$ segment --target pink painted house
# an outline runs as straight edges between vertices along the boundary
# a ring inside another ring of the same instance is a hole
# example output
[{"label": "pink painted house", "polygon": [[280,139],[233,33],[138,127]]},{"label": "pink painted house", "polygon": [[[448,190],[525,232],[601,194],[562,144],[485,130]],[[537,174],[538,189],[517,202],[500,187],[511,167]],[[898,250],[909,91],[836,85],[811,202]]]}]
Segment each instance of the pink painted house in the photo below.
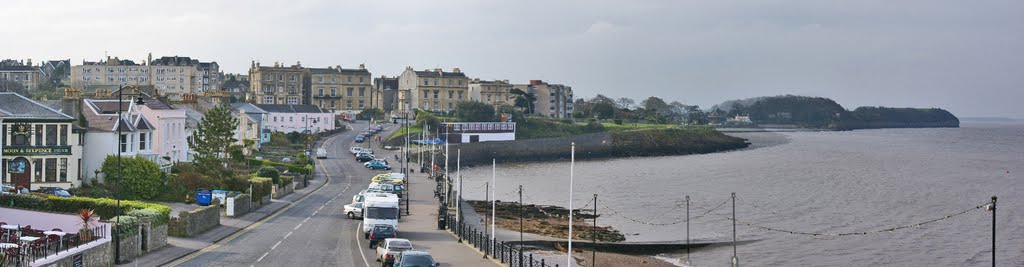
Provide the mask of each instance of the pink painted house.
[{"label": "pink painted house", "polygon": [[255,105],[268,113],[263,126],[271,131],[287,133],[292,132],[311,132],[313,133],[327,131],[335,129],[336,125],[333,115],[330,111],[321,109],[313,105],[297,105],[275,104],[257,104]]}]

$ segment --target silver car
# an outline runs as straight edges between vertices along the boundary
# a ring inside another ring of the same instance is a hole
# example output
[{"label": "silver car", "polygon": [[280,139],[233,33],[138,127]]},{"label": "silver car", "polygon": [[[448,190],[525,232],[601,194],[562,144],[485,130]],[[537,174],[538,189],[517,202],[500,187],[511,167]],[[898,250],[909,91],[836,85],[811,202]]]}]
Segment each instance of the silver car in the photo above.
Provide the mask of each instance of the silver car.
[{"label": "silver car", "polygon": [[394,238],[386,238],[382,245],[378,245],[376,249],[376,255],[377,261],[381,262],[383,266],[393,266],[396,258],[402,251],[413,250],[412,244],[408,239]]},{"label": "silver car", "polygon": [[344,213],[346,214],[349,219],[362,218],[363,214],[363,203],[361,202],[355,202],[348,204],[344,205]]}]

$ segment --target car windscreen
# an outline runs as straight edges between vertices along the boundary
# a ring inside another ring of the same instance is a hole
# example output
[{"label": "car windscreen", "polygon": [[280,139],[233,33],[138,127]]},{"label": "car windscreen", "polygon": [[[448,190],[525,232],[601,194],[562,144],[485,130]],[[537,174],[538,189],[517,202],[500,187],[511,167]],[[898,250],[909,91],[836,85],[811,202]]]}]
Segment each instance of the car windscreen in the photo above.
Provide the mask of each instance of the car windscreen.
[{"label": "car windscreen", "polygon": [[412,244],[410,242],[402,240],[397,240],[399,241],[392,241],[388,243],[388,247],[391,249],[400,250],[405,250],[410,249],[412,248]]},{"label": "car windscreen", "polygon": [[373,219],[398,219],[398,209],[396,208],[374,207],[370,207],[366,209],[366,218]]},{"label": "car windscreen", "polygon": [[434,263],[433,258],[429,255],[406,255],[401,258],[402,266],[430,267]]}]

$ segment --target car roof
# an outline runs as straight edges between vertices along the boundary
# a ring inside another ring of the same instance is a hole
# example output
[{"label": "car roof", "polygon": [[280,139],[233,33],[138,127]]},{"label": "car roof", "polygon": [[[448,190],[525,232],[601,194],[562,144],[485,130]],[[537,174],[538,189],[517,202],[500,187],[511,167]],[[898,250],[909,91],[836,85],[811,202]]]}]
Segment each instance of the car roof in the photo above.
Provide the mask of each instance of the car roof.
[{"label": "car roof", "polygon": [[407,251],[402,251],[401,254],[406,255],[422,255],[431,256],[431,254],[430,253],[425,251],[411,250],[405,250]]}]

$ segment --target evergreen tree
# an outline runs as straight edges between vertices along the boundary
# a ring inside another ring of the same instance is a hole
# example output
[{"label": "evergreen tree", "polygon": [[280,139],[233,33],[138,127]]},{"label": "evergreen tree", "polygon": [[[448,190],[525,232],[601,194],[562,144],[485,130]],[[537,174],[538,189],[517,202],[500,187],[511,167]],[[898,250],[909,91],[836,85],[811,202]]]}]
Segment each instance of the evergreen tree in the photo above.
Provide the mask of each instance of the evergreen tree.
[{"label": "evergreen tree", "polygon": [[230,107],[225,104],[222,104],[208,111],[203,117],[196,129],[192,138],[188,140],[191,148],[196,151],[195,163],[200,166],[205,170],[213,171],[221,169],[223,159],[229,155],[229,147],[237,141],[234,137],[234,133],[239,121],[232,116]]}]

